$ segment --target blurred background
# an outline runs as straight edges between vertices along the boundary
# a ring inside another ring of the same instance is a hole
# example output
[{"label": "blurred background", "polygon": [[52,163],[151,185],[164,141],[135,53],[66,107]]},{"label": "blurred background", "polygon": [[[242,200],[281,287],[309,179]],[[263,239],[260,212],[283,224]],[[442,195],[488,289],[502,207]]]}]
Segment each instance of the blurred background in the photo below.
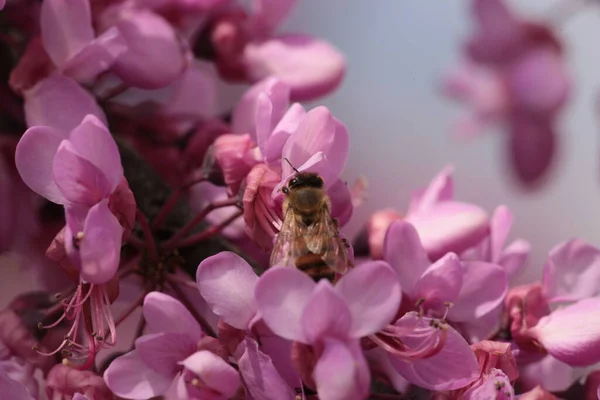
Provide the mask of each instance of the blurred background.
[{"label": "blurred background", "polygon": [[552,22],[563,39],[574,87],[571,100],[561,116],[557,159],[544,184],[534,190],[524,188],[513,179],[507,164],[508,137],[500,130],[490,130],[483,136],[468,140],[451,137],[452,120],[461,110],[461,105],[444,98],[440,93],[440,78],[447,69],[456,65],[460,59],[462,43],[473,27],[468,1],[379,0],[375,2],[356,0],[301,0],[282,31],[309,33],[330,41],[346,54],[348,69],[346,78],[339,90],[319,103],[328,106],[334,115],[347,125],[351,136],[351,152],[344,177],[351,183],[359,175],[364,174],[369,182],[368,199],[356,212],[345,229],[348,236],[354,236],[371,213],[383,207],[392,206],[401,212],[407,211],[410,191],[425,185],[445,165],[454,164],[455,198],[480,205],[491,213],[497,205],[506,204],[513,212],[516,220],[511,237],[523,237],[532,243],[533,251],[528,268],[518,281],[523,282],[541,278],[540,272],[549,250],[555,245],[572,237],[580,237],[596,246],[600,245],[600,183],[598,156],[600,61],[597,39],[600,35],[600,10],[594,6],[574,12],[580,2],[574,0],[552,1],[544,0],[508,1],[517,13]]}]

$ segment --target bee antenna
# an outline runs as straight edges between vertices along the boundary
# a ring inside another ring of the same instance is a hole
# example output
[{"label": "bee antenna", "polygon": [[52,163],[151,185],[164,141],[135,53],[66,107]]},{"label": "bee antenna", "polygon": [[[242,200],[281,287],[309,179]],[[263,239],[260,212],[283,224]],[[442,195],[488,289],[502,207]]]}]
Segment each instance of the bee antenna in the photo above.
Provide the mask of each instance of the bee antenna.
[{"label": "bee antenna", "polygon": [[284,159],[292,168],[295,172],[299,174],[300,173],[291,163],[288,158],[284,158]]}]

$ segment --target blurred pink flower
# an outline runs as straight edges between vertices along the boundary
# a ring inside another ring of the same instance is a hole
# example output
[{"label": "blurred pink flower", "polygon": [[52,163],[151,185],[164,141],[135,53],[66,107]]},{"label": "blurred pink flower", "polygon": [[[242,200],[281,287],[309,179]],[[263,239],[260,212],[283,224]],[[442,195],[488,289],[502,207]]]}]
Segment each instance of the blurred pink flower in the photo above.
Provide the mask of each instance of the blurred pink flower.
[{"label": "blurred pink flower", "polygon": [[86,399],[103,400],[111,400],[115,397],[104,382],[102,378],[91,371],[83,371],[66,366],[62,364],[56,364],[50,371],[46,379],[46,393],[49,398],[53,399],[73,396],[73,400],[77,394]]},{"label": "blurred pink flower", "polygon": [[8,396],[12,400],[34,400],[35,398],[30,395],[24,385],[10,378],[2,368],[0,368],[0,391],[4,396]]},{"label": "blurred pink flower", "polygon": [[468,400],[492,399],[499,400],[514,400],[516,397],[511,382],[501,369],[492,368],[488,373],[484,373],[479,383],[470,388],[462,395],[461,399]]}]

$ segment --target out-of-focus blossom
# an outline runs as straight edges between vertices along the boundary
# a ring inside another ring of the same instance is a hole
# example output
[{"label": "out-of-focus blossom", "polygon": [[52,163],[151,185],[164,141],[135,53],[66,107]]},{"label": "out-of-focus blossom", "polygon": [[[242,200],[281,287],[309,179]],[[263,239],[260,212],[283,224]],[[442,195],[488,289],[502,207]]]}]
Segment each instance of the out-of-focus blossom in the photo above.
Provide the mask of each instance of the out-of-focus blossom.
[{"label": "out-of-focus blossom", "polygon": [[[452,167],[446,167],[435,177],[426,188],[413,192],[409,209],[404,219],[409,222],[416,228],[423,246],[426,250],[430,259],[435,260],[449,252],[460,253],[480,242],[486,235],[489,225],[489,219],[487,213],[476,205],[457,201],[453,199]],[[391,223],[402,218],[401,214],[396,212],[392,209],[386,209],[372,216],[367,226],[367,233],[370,255],[376,259],[382,258],[383,244],[385,234]]]},{"label": "out-of-focus blossom", "polygon": [[275,30],[283,21],[295,3],[294,0],[275,1],[271,0],[254,1],[250,12],[234,7],[226,12],[216,14],[210,22],[206,33],[209,37],[199,41],[196,45],[196,53],[207,53],[206,42],[210,44],[217,65],[221,74],[225,79],[257,82],[269,76],[275,76],[290,86],[292,99],[301,100],[308,100],[325,95],[335,89],[340,83],[345,73],[345,58],[327,42],[306,35],[296,34],[275,35]]},{"label": "out-of-focus blossom", "polygon": [[385,240],[383,257],[394,269],[405,294],[416,307],[421,307],[438,317],[446,315],[449,320],[457,322],[468,322],[482,317],[501,304],[507,291],[507,283],[506,274],[500,266],[480,261],[468,262],[460,262],[456,254],[450,253],[431,264],[421,243],[417,231],[410,223],[403,221],[396,221],[389,227]]},{"label": "out-of-focus blossom", "polygon": [[40,21],[42,42],[47,53],[55,65],[63,74],[83,83],[91,82],[96,76],[111,67],[119,55],[127,50],[125,42],[118,29],[112,28],[96,38],[92,24],[90,0],[50,0],[42,2]]},{"label": "out-of-focus blossom", "polygon": [[552,162],[555,149],[555,122],[570,93],[570,84],[564,63],[564,57],[559,40],[549,26],[523,20],[512,14],[502,0],[474,0],[473,10],[477,30],[467,42],[466,53],[468,60],[462,68],[452,72],[446,78],[444,89],[447,95],[469,103],[473,112],[458,122],[458,133],[464,136],[476,136],[487,124],[505,122],[509,125],[511,165],[521,181],[529,185],[540,180]]},{"label": "out-of-focus blossom", "polygon": [[316,284],[305,274],[295,269],[273,267],[262,275],[257,284],[255,294],[260,314],[271,330],[279,336],[310,346],[301,351],[312,355],[312,363],[301,366],[300,370],[312,371],[309,376],[303,376],[306,384],[316,387],[321,399],[363,399],[368,392],[370,376],[358,339],[377,332],[389,323],[397,311],[400,301],[400,287],[393,278],[393,271],[385,263],[376,262],[357,267],[341,278],[334,288],[326,279]]},{"label": "out-of-focus blossom", "polygon": [[8,398],[16,400],[34,400],[35,398],[30,395],[27,390],[25,386],[18,382],[12,379],[0,368],[0,393],[1,393]]},{"label": "out-of-focus blossom", "polygon": [[479,384],[473,386],[466,391],[461,398],[465,400],[494,399],[495,400],[511,400],[515,399],[515,393],[510,381],[502,370],[492,368],[489,373],[484,374]]},{"label": "out-of-focus blossom", "polygon": [[[558,398],[550,393],[539,386],[536,386],[535,388],[518,396],[518,400],[558,400]],[[589,400],[594,400],[596,399],[589,398]]]},{"label": "out-of-focus blossom", "polygon": [[63,398],[79,394],[88,399],[111,400],[115,397],[104,382],[102,378],[91,371],[82,371],[61,364],[57,364],[49,371],[46,381],[46,393],[49,398]]},{"label": "out-of-focus blossom", "polygon": [[600,371],[597,370],[590,373],[587,377],[585,383],[585,390],[586,400],[597,400],[597,398],[600,398]]}]

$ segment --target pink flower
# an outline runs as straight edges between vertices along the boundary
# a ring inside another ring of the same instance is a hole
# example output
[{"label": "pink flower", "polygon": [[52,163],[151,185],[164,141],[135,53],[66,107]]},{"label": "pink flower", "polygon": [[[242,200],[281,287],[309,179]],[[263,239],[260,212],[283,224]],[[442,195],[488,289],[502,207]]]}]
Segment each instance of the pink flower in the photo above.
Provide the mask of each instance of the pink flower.
[{"label": "pink flower", "polygon": [[112,28],[96,38],[92,24],[90,0],[51,0],[42,3],[40,21],[42,42],[46,51],[58,69],[64,74],[80,82],[89,83],[99,74],[110,68],[118,57],[127,50],[125,42],[118,29]]},{"label": "pink flower", "polygon": [[383,258],[393,267],[406,295],[416,307],[420,307],[437,317],[447,316],[453,322],[467,322],[481,318],[501,304],[507,291],[507,283],[506,274],[500,266],[484,262],[460,262],[456,254],[450,252],[431,265],[420,240],[417,231],[410,223],[403,221],[396,221],[389,227],[385,241]]},{"label": "pink flower", "polygon": [[278,336],[310,346],[316,360],[313,366],[312,379],[321,399],[362,399],[368,392],[370,376],[358,339],[376,333],[389,323],[397,311],[400,301],[400,287],[394,279],[392,270],[384,262],[374,262],[355,268],[341,278],[334,288],[326,279],[316,283],[301,271],[289,268],[271,268],[261,276],[256,286],[255,296],[260,314],[269,328]]},{"label": "pink flower", "polygon": [[215,399],[225,399],[231,397],[237,390],[240,384],[238,373],[219,356],[201,347],[202,341],[206,337],[198,323],[184,306],[170,296],[157,292],[152,292],[145,297],[143,308],[143,313],[150,333],[137,339],[134,350],[116,359],[105,372],[104,379],[109,388],[118,396],[130,399],[142,399],[163,395],[172,384],[176,385],[178,393],[187,398],[203,397],[207,393],[213,393]]},{"label": "pink flower", "polygon": [[[306,35],[295,34],[275,35],[274,31],[283,21],[294,5],[294,0],[273,1],[269,0],[261,0],[253,3],[253,8],[249,13],[238,7],[223,13],[217,13],[205,33],[211,37],[202,39],[209,41],[216,56],[216,62],[222,77],[232,80],[247,80],[251,82],[257,82],[269,76],[275,76],[290,86],[292,99],[301,100],[308,100],[325,95],[335,89],[340,83],[345,73],[345,59],[336,49],[326,42]],[[196,45],[196,52],[206,52],[204,41],[200,40]]]},{"label": "pink flower", "polygon": [[468,400],[490,399],[501,400],[512,400],[516,398],[511,382],[502,370],[492,368],[489,373],[485,373],[479,384],[471,387],[462,395],[461,399]]},{"label": "pink flower", "polygon": [[112,400],[114,397],[112,393],[108,388],[101,377],[90,371],[82,371],[61,364],[57,364],[52,368],[48,374],[46,384],[46,393],[49,398],[60,398],[79,394],[85,398],[89,399],[106,400]]},{"label": "pink flower", "polygon": [[0,391],[4,396],[8,396],[8,398],[16,400],[35,400],[28,392],[25,386],[18,382],[12,379],[0,368]]}]

